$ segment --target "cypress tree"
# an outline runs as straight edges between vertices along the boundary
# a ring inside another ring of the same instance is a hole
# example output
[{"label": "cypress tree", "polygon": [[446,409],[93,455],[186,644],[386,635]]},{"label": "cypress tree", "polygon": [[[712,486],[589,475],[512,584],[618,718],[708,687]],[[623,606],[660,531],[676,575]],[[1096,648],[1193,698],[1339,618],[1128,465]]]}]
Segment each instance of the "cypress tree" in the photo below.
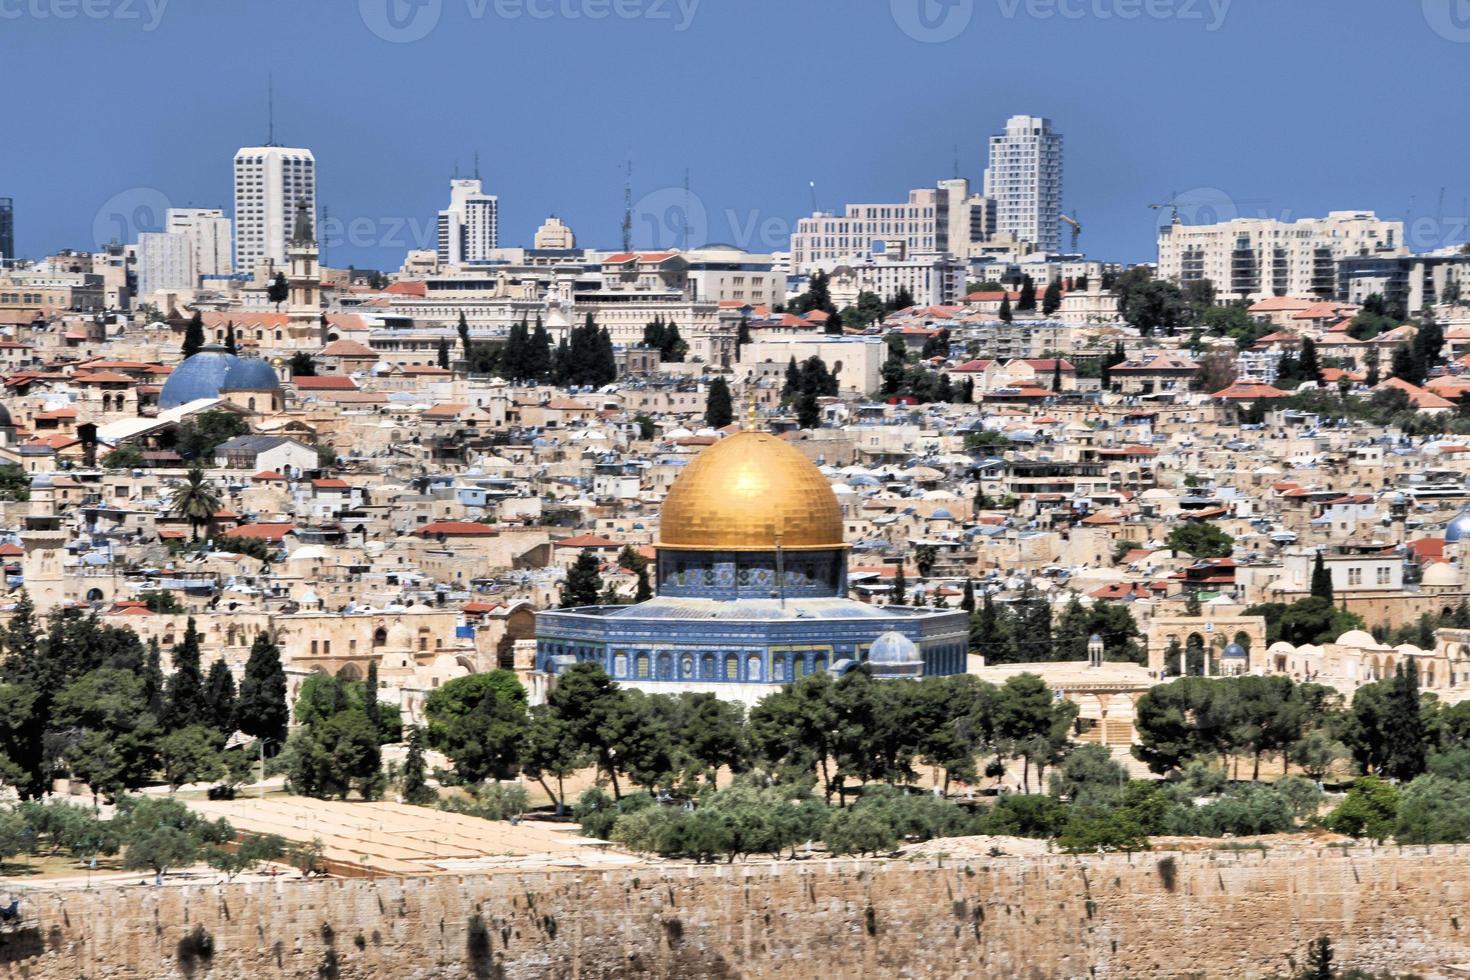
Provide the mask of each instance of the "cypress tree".
[{"label": "cypress tree", "polygon": [[465,313],[461,311],[459,315],[457,329],[458,336],[463,350],[463,356],[468,360],[470,356],[470,336],[469,329]]},{"label": "cypress tree", "polygon": [[224,345],[227,351],[232,354],[238,354],[237,340],[233,320],[227,322],[227,325]]},{"label": "cypress tree", "polygon": [[279,649],[268,633],[260,633],[254,640],[241,682],[237,699],[237,716],[239,729],[248,735],[271,740],[275,744],[267,748],[278,749],[285,739],[289,720],[286,679],[281,662]]},{"label": "cypress tree", "polygon": [[1034,282],[1029,275],[1024,277],[1019,297],[1015,309],[1023,312],[1036,310],[1036,291]]},{"label": "cypress tree", "polygon": [[176,731],[210,716],[201,664],[200,641],[194,618],[189,617],[182,641],[173,650],[173,672],[168,679],[165,727]]},{"label": "cypress tree", "polygon": [[156,719],[163,716],[165,682],[161,667],[161,652],[158,638],[154,636],[149,640],[143,674],[143,692],[148,711],[152,713]]},{"label": "cypress tree", "polygon": [[552,352],[549,334],[538,314],[528,341],[526,364],[528,376],[539,382],[547,380],[553,373]]},{"label": "cypress tree", "polygon": [[708,390],[705,418],[706,424],[709,428],[720,429],[733,423],[733,405],[731,392],[727,381],[722,377],[716,377],[711,383]]},{"label": "cypress tree", "polygon": [[224,660],[220,658],[212,664],[205,685],[205,696],[208,714],[205,723],[227,737],[235,731],[236,689],[232,674]]},{"label": "cypress tree", "polygon": [[448,339],[441,337],[438,342],[437,351],[437,365],[442,369],[448,370],[450,366],[450,352]]},{"label": "cypress tree", "polygon": [[1316,555],[1310,583],[1310,596],[1326,599],[1331,604],[1334,600],[1334,592],[1332,578],[1330,572],[1326,567],[1322,552],[1318,551]]},{"label": "cypress tree", "polygon": [[965,584],[961,604],[961,608],[968,613],[974,613],[976,608],[973,581],[967,578]]},{"label": "cypress tree", "polygon": [[890,605],[904,605],[906,598],[906,580],[904,567],[901,562],[897,568],[892,587]]},{"label": "cypress tree", "polygon": [[583,550],[569,570],[562,592],[561,608],[573,608],[598,605],[603,587],[598,559],[589,551]]},{"label": "cypress tree", "polygon": [[1406,658],[1396,668],[1390,689],[1383,726],[1384,739],[1387,750],[1383,775],[1406,783],[1425,772],[1427,735],[1420,701],[1417,668],[1412,658]]},{"label": "cypress tree", "polygon": [[202,312],[196,311],[188,323],[182,345],[182,354],[185,359],[198,352],[205,344],[205,337],[202,316]]},{"label": "cypress tree", "polygon": [[1003,298],[999,310],[999,319],[1006,323],[1011,323],[1013,320],[1013,313],[1008,293]]},{"label": "cypress tree", "polygon": [[407,754],[404,764],[401,788],[405,802],[416,805],[422,805],[433,802],[438,794],[426,783],[426,768],[424,756],[424,731],[422,726],[415,725],[411,727],[409,734]]},{"label": "cypress tree", "polygon": [[1045,291],[1042,302],[1042,313],[1049,316],[1060,308],[1062,297],[1061,280],[1052,280]]},{"label": "cypress tree", "polygon": [[378,691],[379,685],[377,660],[369,661],[366,679],[363,683],[363,710],[369,721],[373,726],[376,732],[379,728],[379,722]]}]

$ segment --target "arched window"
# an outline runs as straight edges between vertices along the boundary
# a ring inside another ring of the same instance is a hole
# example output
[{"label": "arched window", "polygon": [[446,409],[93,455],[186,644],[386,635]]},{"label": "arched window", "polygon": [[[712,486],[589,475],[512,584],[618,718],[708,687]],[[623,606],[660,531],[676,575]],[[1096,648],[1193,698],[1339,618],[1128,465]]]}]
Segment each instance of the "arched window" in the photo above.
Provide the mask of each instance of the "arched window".
[{"label": "arched window", "polygon": [[248,408],[252,411],[256,410],[256,400],[253,396],[248,399]]},{"label": "arched window", "polygon": [[427,652],[429,648],[430,631],[426,628],[421,628],[418,632],[418,650],[421,652]]},{"label": "arched window", "polygon": [[760,682],[763,678],[761,658],[757,655],[753,654],[747,657],[746,666],[746,680],[750,682]]},{"label": "arched window", "polygon": [[720,679],[726,681],[735,681],[739,680],[739,657],[735,654],[728,654],[723,658],[722,670]]},{"label": "arched window", "polygon": [[635,659],[635,679],[648,679],[650,675],[650,656],[646,653],[638,653]]},{"label": "arched window", "polygon": [[373,638],[373,647],[382,647],[386,645],[388,634],[386,628],[380,627],[374,631]]}]

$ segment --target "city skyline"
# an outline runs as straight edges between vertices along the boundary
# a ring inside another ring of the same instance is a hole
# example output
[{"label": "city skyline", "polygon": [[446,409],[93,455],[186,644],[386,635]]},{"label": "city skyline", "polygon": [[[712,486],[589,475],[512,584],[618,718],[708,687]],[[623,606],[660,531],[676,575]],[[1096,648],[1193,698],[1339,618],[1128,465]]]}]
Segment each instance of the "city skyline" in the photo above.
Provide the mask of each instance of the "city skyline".
[{"label": "city skyline", "polygon": [[[1429,221],[1411,245],[1425,250],[1464,238],[1469,187],[1449,165],[1466,141],[1442,109],[1413,100],[1387,101],[1369,72],[1333,74],[1334,103],[1377,108],[1369,123],[1342,123],[1343,137],[1324,141],[1319,120],[1269,108],[1293,92],[1313,92],[1329,81],[1293,53],[1303,35],[1329,48],[1368,35],[1414,47],[1421,85],[1452,84],[1466,49],[1453,30],[1413,3],[1391,10],[1368,3],[1230,4],[1214,30],[1208,6],[1179,3],[1174,18],[1047,15],[1039,3],[970,3],[962,34],[926,44],[923,23],[906,20],[904,0],[835,18],[836,3],[818,2],[782,10],[784,30],[709,1],[685,24],[671,4],[668,18],[557,18],[554,24],[446,3],[427,41],[396,43],[361,10],[297,11],[301,37],[270,38],[271,3],[256,18],[229,11],[212,18],[169,6],[157,23],[23,17],[8,24],[0,77],[14,89],[40,69],[40,43],[84,61],[107,51],[143,59],[165,46],[183,71],[231,74],[229,112],[217,112],[208,86],[168,86],[149,94],[149,127],[108,118],[48,141],[47,152],[0,166],[0,194],[16,199],[18,251],[29,257],[97,245],[98,232],[161,230],[164,207],[232,207],[229,155],[267,137],[267,75],[275,75],[275,140],[312,149],[319,157],[328,262],[395,269],[408,248],[434,248],[445,179],[480,155],[485,190],[501,198],[500,242],[526,245],[549,214],[558,214],[590,248],[620,244],[626,160],[632,159],[635,244],[676,245],[687,224],[693,245],[722,240],[760,252],[782,247],[799,217],[861,201],[889,200],[957,173],[981,188],[988,140],[1016,113],[1047,117],[1068,140],[1064,211],[1081,215],[1083,251],[1113,261],[1151,261],[1161,214],[1148,208],[1177,194],[1203,221],[1222,214],[1292,218],[1348,209]],[[632,100],[568,122],[567,107],[595,90],[556,73],[531,75],[537,55],[551,45],[584,64],[583,77],[617,80],[631,65],[653,63],[666,79],[657,100]],[[875,88],[799,59],[804,39],[821,36],[837,50],[879,50],[893,71],[923,73],[933,95]],[[752,78],[737,86],[709,85],[711,58],[762,43],[787,79]],[[372,110],[409,77],[432,70],[444,98],[385,116]],[[493,56],[505,78],[535,78],[511,95],[468,93],[471,55]],[[58,110],[77,94],[66,80],[37,94],[32,112]],[[333,70],[353,59],[384,62],[372,79]],[[1446,146],[1433,156],[1402,152],[1426,132]],[[1112,53],[1106,73],[1087,69],[1083,54],[1102,46]],[[1241,73],[1232,68],[1247,56],[1273,65],[1270,73]],[[700,131],[749,134],[732,153],[727,139],[694,139]],[[983,69],[960,57],[979,39],[987,52]],[[104,175],[94,151],[98,143],[117,148]],[[235,39],[228,49],[211,49],[211,29]],[[331,51],[304,39],[331,31]],[[1183,16],[1197,5],[1205,20]]]}]

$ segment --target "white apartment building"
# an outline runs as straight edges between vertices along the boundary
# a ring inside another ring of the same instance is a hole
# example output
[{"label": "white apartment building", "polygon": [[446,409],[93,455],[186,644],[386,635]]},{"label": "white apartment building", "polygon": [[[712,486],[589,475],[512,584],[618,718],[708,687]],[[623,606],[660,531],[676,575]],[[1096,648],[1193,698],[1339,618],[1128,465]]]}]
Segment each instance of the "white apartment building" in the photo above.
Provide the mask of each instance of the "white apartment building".
[{"label": "white apartment building", "polygon": [[678,253],[688,264],[687,272],[692,299],[754,306],[782,304],[786,297],[786,276],[777,270],[775,261],[770,254],[749,253],[736,248],[709,247]]},{"label": "white apartment building", "polygon": [[193,271],[196,278],[229,275],[233,272],[231,222],[221,209],[183,208],[169,208],[166,213],[165,233],[187,235],[191,242],[193,254]]},{"label": "white apartment building", "polygon": [[1005,121],[1005,133],[991,136],[991,158],[985,170],[985,196],[995,200],[995,227],[999,233],[1034,244],[1037,251],[1061,251],[1061,135],[1051,129],[1051,120],[1035,116],[1013,116]]},{"label": "white apartment building", "polygon": [[872,292],[885,301],[892,301],[901,290],[906,290],[918,306],[943,305],[957,305],[964,299],[967,265],[952,256],[933,254],[907,257],[897,243],[891,243],[890,251],[868,255],[859,260],[840,265],[833,270],[829,287],[832,302],[839,310],[855,305],[861,292]]},{"label": "white apartment building", "polygon": [[188,234],[161,232],[143,232],[138,235],[137,262],[138,295],[144,298],[160,291],[192,290],[198,284],[194,264],[194,241]]},{"label": "white apartment building", "polygon": [[971,192],[967,178],[942,179],[934,188],[911,189],[906,203],[847,205],[843,215],[820,212],[799,220],[791,239],[791,269],[800,276],[831,269],[870,254],[875,241],[901,241],[908,255],[947,253],[966,258],[974,246],[988,241],[995,231],[995,203]]},{"label": "white apartment building", "polygon": [[1008,119],[1004,133],[992,136],[989,145],[989,164],[984,175],[984,196],[996,201],[996,231],[1020,241],[1032,243],[1037,251],[1060,252],[1060,220],[1062,197],[1063,137],[1052,130],[1049,118],[1017,115]]},{"label": "white apartment building", "polygon": [[314,223],[317,203],[316,162],[311,150],[276,146],[241,147],[234,159],[236,244],[234,267],[242,273],[254,274],[258,263],[266,258],[279,267],[287,263],[287,240],[292,231],[298,201],[305,200]]},{"label": "white apartment building", "polygon": [[1337,211],[1324,218],[1306,218],[1291,222],[1262,218],[1241,218],[1209,225],[1184,225],[1177,219],[1160,230],[1158,242],[1158,275],[1180,284],[1206,279],[1213,283],[1219,300],[1288,297],[1332,299],[1338,290],[1338,262],[1351,258],[1407,255],[1402,221],[1379,219],[1372,211]]},{"label": "white apartment building", "polygon": [[496,196],[483,194],[482,181],[477,178],[451,179],[451,201],[449,207],[438,214],[438,253],[441,266],[458,266],[468,263],[489,261],[491,250],[498,248],[498,200]]}]

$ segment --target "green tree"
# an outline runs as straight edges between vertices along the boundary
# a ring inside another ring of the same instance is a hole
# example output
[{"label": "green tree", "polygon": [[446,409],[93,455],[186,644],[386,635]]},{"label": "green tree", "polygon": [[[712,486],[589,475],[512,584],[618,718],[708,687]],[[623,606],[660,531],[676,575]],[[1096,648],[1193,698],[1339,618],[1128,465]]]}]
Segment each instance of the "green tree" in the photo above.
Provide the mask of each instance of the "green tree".
[{"label": "green tree", "polygon": [[1062,302],[1062,292],[1060,280],[1052,280],[1048,285],[1042,300],[1042,311],[1044,315],[1049,316],[1056,312],[1060,307]]},{"label": "green tree", "polygon": [[595,554],[589,550],[582,550],[568,572],[562,591],[561,608],[568,609],[598,605],[603,589],[603,583],[600,573],[600,564]]},{"label": "green tree", "polygon": [[223,658],[219,658],[211,666],[204,687],[207,712],[201,721],[216,731],[227,736],[235,731],[236,687],[231,673]]},{"label": "green tree", "polygon": [[1035,283],[1030,276],[1026,274],[1023,279],[1018,301],[1015,308],[1018,312],[1035,312],[1037,304]]},{"label": "green tree", "polygon": [[200,637],[193,617],[189,617],[182,641],[175,646],[172,657],[173,669],[166,686],[165,727],[171,731],[180,729],[211,716],[201,666]]},{"label": "green tree", "polygon": [[289,708],[287,702],[287,686],[279,649],[269,634],[263,632],[256,635],[244,670],[236,701],[236,716],[239,730],[255,738],[268,740],[267,749],[274,753],[285,741],[289,720]]},{"label": "green tree", "polygon": [[527,735],[527,694],[514,673],[505,669],[453,679],[431,692],[425,704],[428,744],[451,758],[456,773],[464,782],[475,783],[488,778],[503,778],[518,761],[521,746]]},{"label": "green tree", "polygon": [[182,344],[182,357],[186,359],[199,352],[205,345],[205,337],[202,314],[196,311],[188,322]]},{"label": "green tree", "polygon": [[1008,324],[1013,322],[1014,316],[1008,292],[1002,299],[998,313],[998,318],[1002,321]]},{"label": "green tree", "polygon": [[234,832],[226,820],[210,821],[192,812],[178,799],[130,797],[121,800],[115,823],[119,824],[119,836],[124,848],[123,866],[130,869],[152,869],[155,873],[155,882],[159,884],[170,869],[184,867],[209,854],[231,839]]},{"label": "green tree", "polygon": [[734,418],[731,392],[727,381],[722,377],[716,377],[710,384],[708,390],[705,417],[706,425],[711,428],[721,429],[732,424]]},{"label": "green tree", "polygon": [[171,515],[185,519],[190,523],[192,540],[198,541],[199,528],[205,526],[221,508],[221,500],[217,492],[207,481],[203,470],[196,466],[190,469],[185,483],[173,490],[167,510]]},{"label": "green tree", "polygon": [[401,792],[405,801],[414,805],[425,805],[438,800],[438,793],[427,784],[424,751],[424,730],[422,726],[415,725],[410,727],[407,752],[401,778]]},{"label": "green tree", "polygon": [[1395,831],[1401,796],[1400,792],[1390,784],[1374,776],[1363,776],[1355,780],[1347,796],[1327,817],[1325,823],[1330,830],[1356,838],[1367,837],[1381,843]]},{"label": "green tree", "polygon": [[1333,583],[1331,573],[1326,567],[1322,552],[1319,549],[1316,553],[1310,584],[1310,596],[1325,599],[1330,604],[1334,599]]},{"label": "green tree", "polygon": [[465,313],[462,310],[459,314],[457,329],[457,333],[460,343],[463,355],[467,360],[471,354],[470,332]]},{"label": "green tree", "polygon": [[446,370],[450,369],[450,350],[448,338],[441,337],[438,342],[436,356],[436,361],[439,368]]},{"label": "green tree", "polygon": [[1166,539],[1166,545],[1172,550],[1185,553],[1199,559],[1210,559],[1228,557],[1233,550],[1234,538],[1213,524],[1206,522],[1187,522],[1175,526]]},{"label": "green tree", "polygon": [[68,683],[54,698],[49,720],[36,717],[30,723],[49,727],[53,733],[48,740],[72,774],[90,787],[95,801],[100,796],[112,801],[125,792],[148,784],[158,734],[158,723],[148,709],[142,679],[130,670],[101,666]]},{"label": "green tree", "polygon": [[141,467],[145,461],[142,451],[135,445],[131,443],[122,443],[102,457],[101,463],[104,468],[111,469],[135,469]]},{"label": "green tree", "polygon": [[186,783],[210,781],[219,778],[224,772],[224,763],[218,744],[217,730],[196,723],[164,735],[158,746],[159,761],[171,793]]},{"label": "green tree", "polygon": [[277,311],[279,311],[280,304],[286,301],[290,294],[290,286],[283,272],[277,271],[267,288],[267,299],[274,304]]},{"label": "green tree", "polygon": [[529,723],[522,749],[522,769],[525,774],[538,781],[556,806],[557,817],[564,813],[565,799],[564,780],[591,764],[593,757],[591,749],[577,740],[578,729],[549,704],[532,706],[529,713]]}]

